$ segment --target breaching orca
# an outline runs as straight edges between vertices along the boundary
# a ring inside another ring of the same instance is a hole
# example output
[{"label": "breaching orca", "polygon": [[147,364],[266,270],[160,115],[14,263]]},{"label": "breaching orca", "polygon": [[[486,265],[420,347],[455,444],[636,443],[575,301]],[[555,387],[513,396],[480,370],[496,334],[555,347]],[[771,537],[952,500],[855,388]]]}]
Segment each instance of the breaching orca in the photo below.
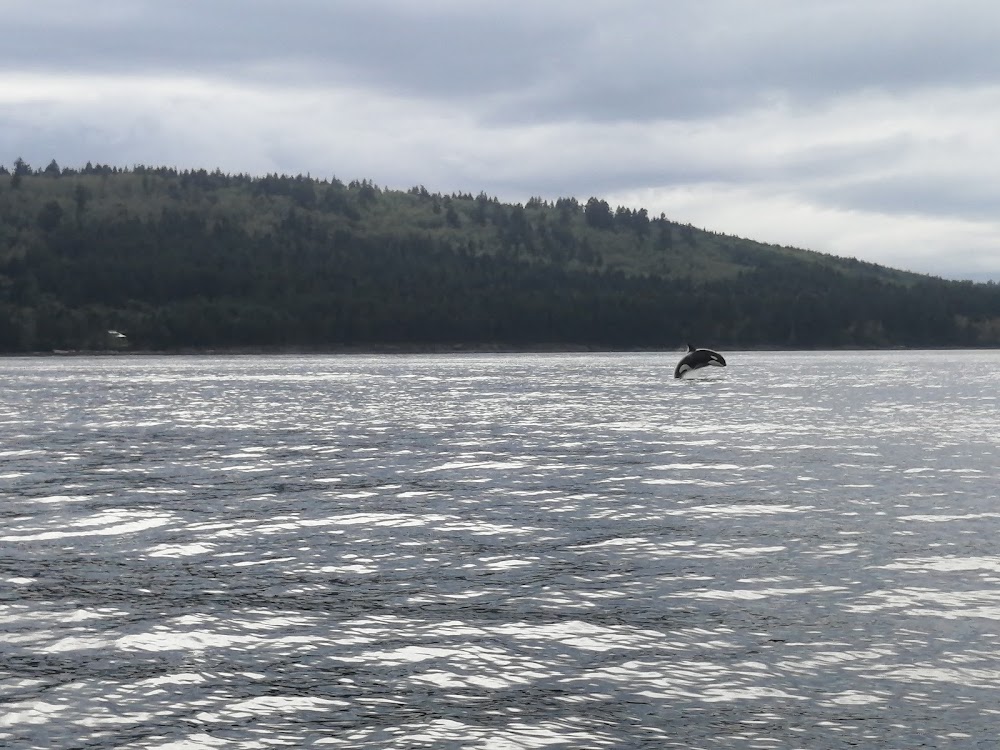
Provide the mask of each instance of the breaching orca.
[{"label": "breaching orca", "polygon": [[715,366],[726,367],[726,362],[722,355],[712,350],[701,348],[696,349],[687,343],[687,352],[677,365],[674,374],[674,378],[680,378],[687,372],[709,366]]}]

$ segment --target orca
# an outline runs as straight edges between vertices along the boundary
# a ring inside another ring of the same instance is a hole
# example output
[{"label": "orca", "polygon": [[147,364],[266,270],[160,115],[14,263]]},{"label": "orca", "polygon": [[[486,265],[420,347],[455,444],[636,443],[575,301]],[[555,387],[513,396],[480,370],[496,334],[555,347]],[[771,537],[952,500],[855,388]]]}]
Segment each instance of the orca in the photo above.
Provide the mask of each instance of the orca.
[{"label": "orca", "polygon": [[726,361],[722,355],[710,349],[700,348],[696,349],[687,343],[687,352],[677,365],[674,374],[674,378],[681,378],[688,372],[709,366],[715,366],[726,367]]}]

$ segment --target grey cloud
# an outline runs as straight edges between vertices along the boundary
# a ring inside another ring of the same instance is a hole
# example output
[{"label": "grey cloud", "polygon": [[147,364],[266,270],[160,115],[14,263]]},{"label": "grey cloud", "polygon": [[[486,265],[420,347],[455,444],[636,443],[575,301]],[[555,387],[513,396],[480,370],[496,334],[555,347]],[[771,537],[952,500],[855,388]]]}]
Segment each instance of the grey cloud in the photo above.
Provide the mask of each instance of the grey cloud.
[{"label": "grey cloud", "polygon": [[[756,161],[727,152],[712,161],[697,153],[688,154],[680,147],[668,153],[652,153],[637,149],[624,149],[598,168],[592,163],[577,158],[594,145],[568,142],[554,169],[546,163],[531,174],[530,182],[538,194],[548,197],[578,195],[581,184],[595,196],[646,189],[666,189],[694,185],[725,185],[731,188],[749,187],[772,193],[779,193],[793,188],[817,199],[834,202],[845,201],[844,208],[858,208],[866,199],[860,196],[855,204],[846,205],[853,189],[842,185],[857,183],[857,175],[890,168],[913,149],[912,139],[901,136],[888,136],[858,144],[813,146],[771,162]],[[523,174],[516,179],[493,181],[499,193],[510,194],[525,180]]]},{"label": "grey cloud", "polygon": [[487,122],[582,120],[609,121],[701,117],[764,104],[775,94],[804,102],[866,87],[902,90],[910,87],[997,79],[1000,74],[1000,7],[983,2],[838,2],[817,6],[784,0],[757,3],[636,0],[614,4],[598,2],[512,3],[501,9],[472,3],[342,2],[239,0],[152,2],[104,0],[91,15],[71,12],[73,5],[56,3],[64,12],[39,13],[37,3],[17,3],[7,22],[6,44],[0,51],[0,68],[66,72],[151,72],[253,79],[284,85],[354,85],[410,97],[468,101],[470,107],[480,107]]},{"label": "grey cloud", "polygon": [[405,95],[450,97],[484,93],[522,85],[548,57],[544,51],[559,48],[560,34],[550,25],[533,26],[514,13],[486,15],[461,9],[432,12],[417,4],[403,3],[388,8],[379,3],[228,0],[207,3],[184,1],[168,3],[143,3],[144,12],[134,12],[139,3],[105,2],[100,24],[80,26],[78,17],[68,15],[66,22],[51,16],[37,20],[30,14],[8,19],[9,40],[0,51],[0,68],[49,72],[151,73],[253,79],[290,86],[341,85],[369,86]]},{"label": "grey cloud", "polygon": [[877,12],[880,3],[829,4],[852,12],[826,13],[812,4],[782,3],[729,4],[729,14],[716,3],[702,4],[700,12],[672,13],[675,4],[667,4],[639,30],[622,25],[611,35],[619,44],[600,44],[602,37],[581,39],[570,64],[532,104],[553,120],[561,117],[606,120],[699,118],[767,105],[775,98],[806,105],[866,88],[899,93],[929,86],[972,84],[1000,80],[1000,56],[994,54],[1000,40],[1000,12],[985,4],[890,4],[893,12]]},{"label": "grey cloud", "polygon": [[849,210],[861,210],[901,216],[914,215],[975,221],[995,221],[1000,200],[1000,188],[994,180],[974,180],[967,177],[953,176],[947,177],[924,175],[895,175],[890,177],[862,178],[843,184],[805,192],[825,204]]}]

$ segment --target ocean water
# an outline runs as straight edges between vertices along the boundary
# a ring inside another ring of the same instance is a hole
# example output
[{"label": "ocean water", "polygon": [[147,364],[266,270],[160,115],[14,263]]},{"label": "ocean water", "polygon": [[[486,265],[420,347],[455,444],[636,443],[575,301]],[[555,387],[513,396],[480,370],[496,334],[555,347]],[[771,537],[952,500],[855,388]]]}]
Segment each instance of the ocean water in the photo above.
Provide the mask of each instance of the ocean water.
[{"label": "ocean water", "polygon": [[673,380],[678,353],[623,354],[6,358],[0,364],[0,746],[7,748],[846,748],[996,748],[1000,705],[1000,352],[725,353],[729,365]]}]

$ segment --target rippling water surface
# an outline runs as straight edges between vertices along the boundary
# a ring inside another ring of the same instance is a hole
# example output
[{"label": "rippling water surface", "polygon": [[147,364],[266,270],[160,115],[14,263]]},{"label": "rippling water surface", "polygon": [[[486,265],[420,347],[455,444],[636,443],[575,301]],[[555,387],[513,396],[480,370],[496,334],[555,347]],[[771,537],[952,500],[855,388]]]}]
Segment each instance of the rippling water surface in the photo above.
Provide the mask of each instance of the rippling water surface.
[{"label": "rippling water surface", "polygon": [[725,352],[730,365],[681,382],[671,377],[678,354],[14,358],[0,362],[0,747],[155,748],[572,748],[995,747],[1000,699],[1000,353],[751,353]]}]

